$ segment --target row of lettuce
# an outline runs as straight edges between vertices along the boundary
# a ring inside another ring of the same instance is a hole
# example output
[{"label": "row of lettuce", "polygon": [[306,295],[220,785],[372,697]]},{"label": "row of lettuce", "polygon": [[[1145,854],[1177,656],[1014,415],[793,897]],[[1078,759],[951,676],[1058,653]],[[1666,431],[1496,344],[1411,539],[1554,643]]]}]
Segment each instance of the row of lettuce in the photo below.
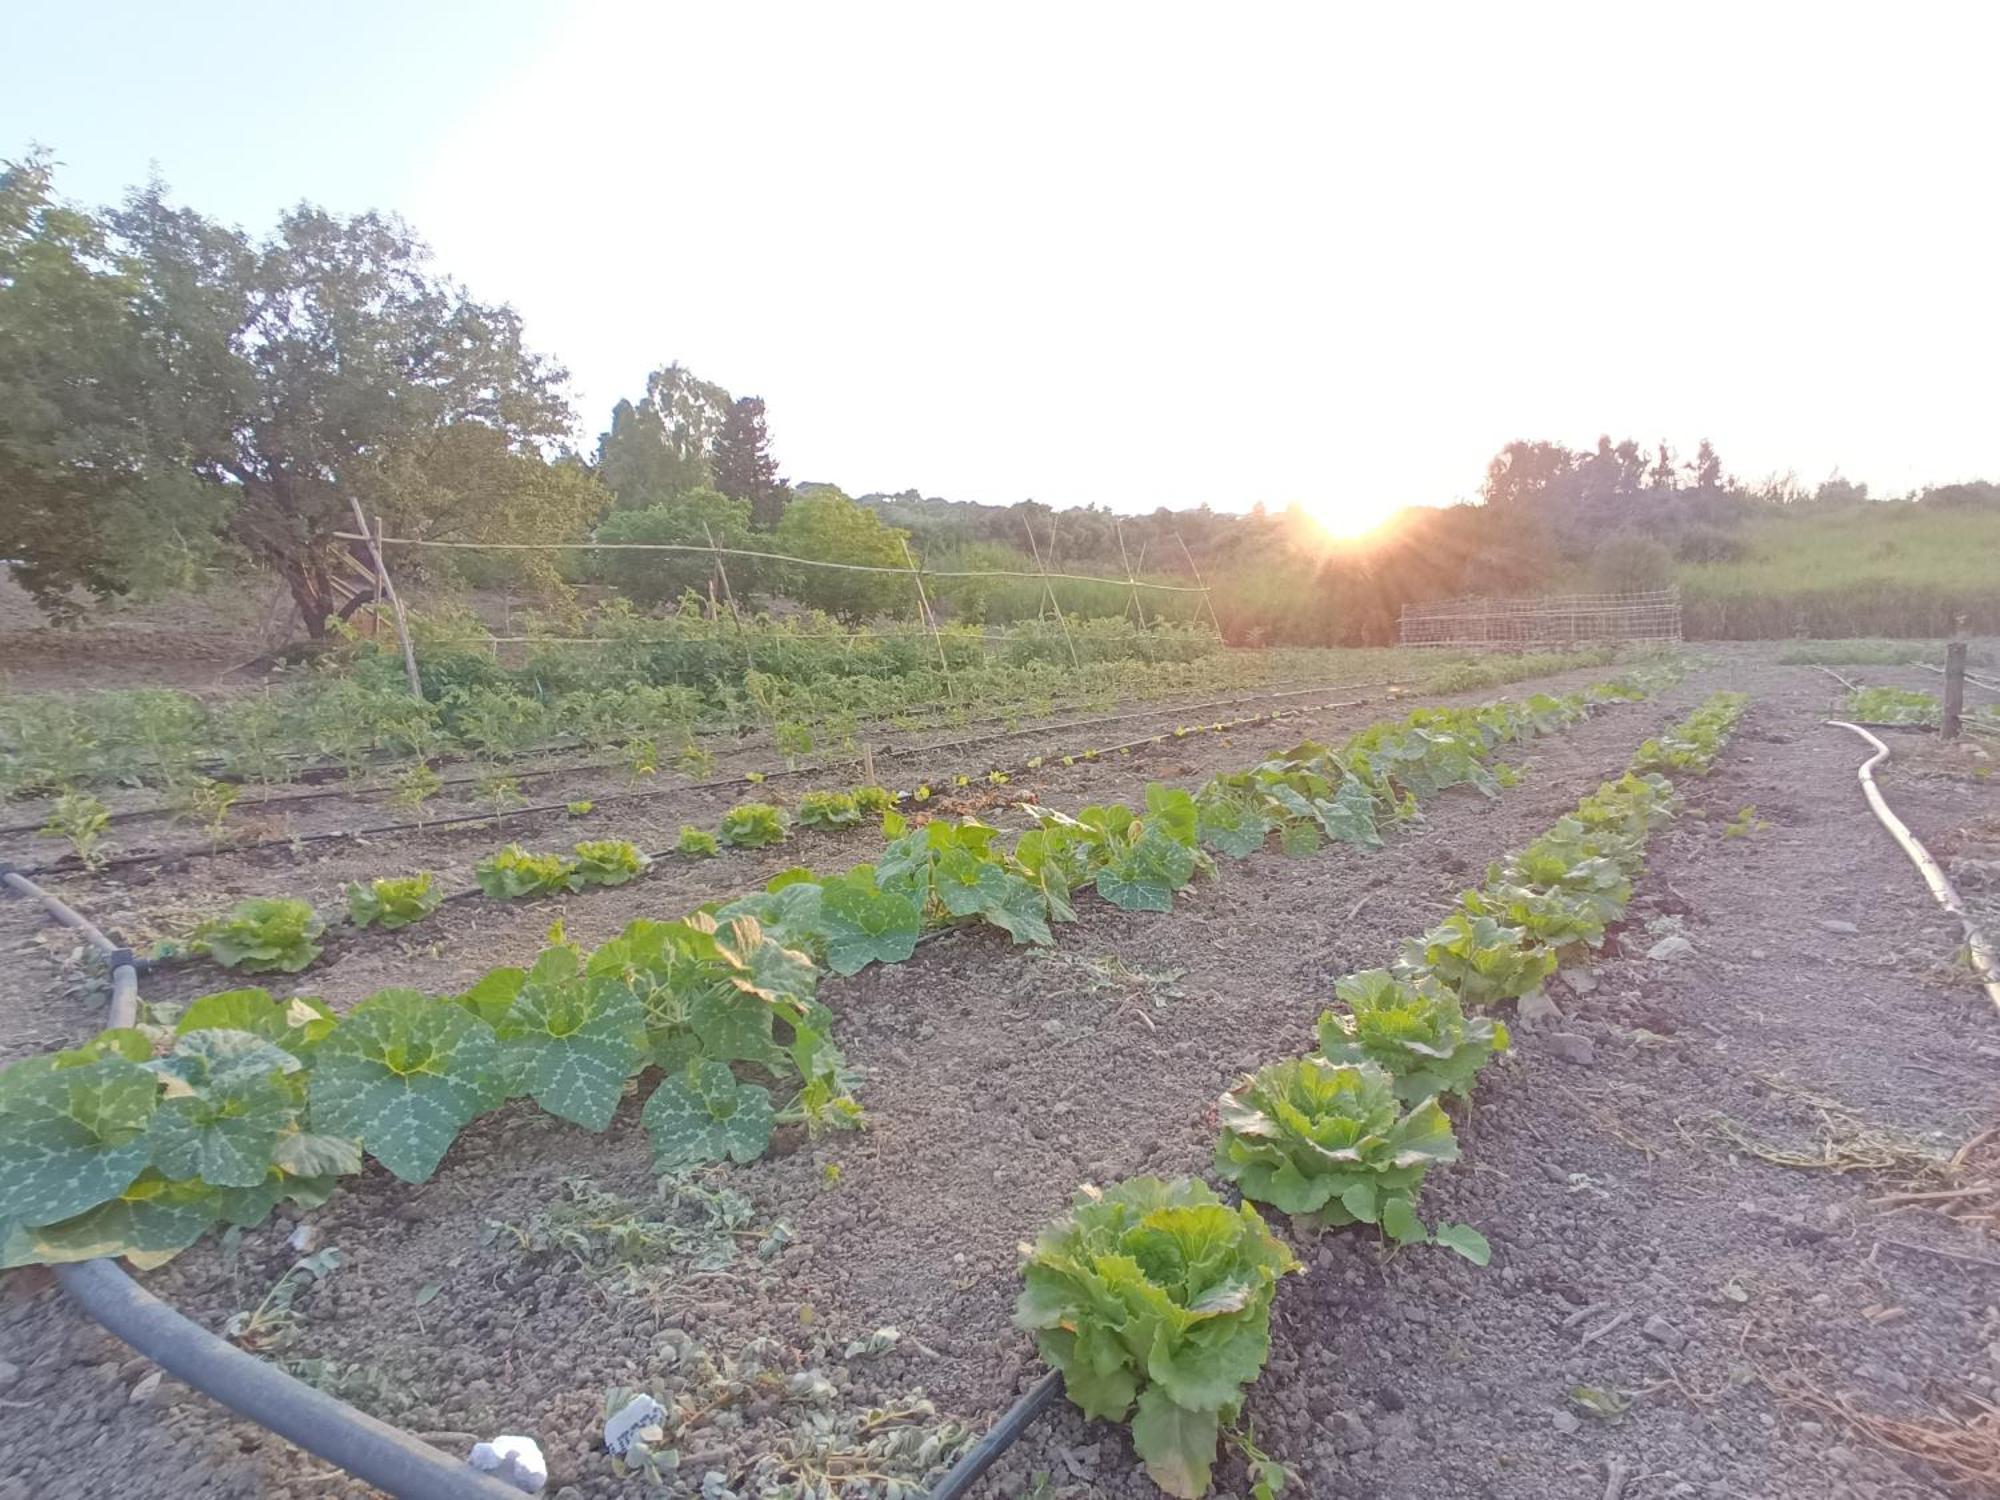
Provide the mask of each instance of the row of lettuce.
[{"label": "row of lettuce", "polygon": [[641,1115],[661,1170],[760,1155],[781,1122],[818,1129],[856,1121],[851,1078],[816,990],[821,974],[907,960],[926,931],[964,922],[997,925],[1017,942],[1047,943],[1086,887],[1125,910],[1163,911],[1215,854],[1240,858],[1268,843],[1302,854],[1329,838],[1372,847],[1382,824],[1417,816],[1418,799],[1462,783],[1497,792],[1499,748],[1575,722],[1598,704],[1641,698],[1674,673],[1667,667],[1561,698],[1543,695],[1467,709],[1422,709],[1357,733],[1337,751],[1309,743],[1191,792],[1154,784],[1144,808],[1088,807],[1075,817],[1037,810],[1037,826],[1008,838],[982,823],[883,817],[888,844],[878,860],[829,878],[791,870],[749,896],[672,921],[640,921],[589,954],[556,931],[531,968],[497,968],[458,996],[386,989],[337,1017],[321,1001],[231,990],[66,1052],[21,1061],[0,1074],[0,1261],[10,1264],[124,1254],[141,1264],[167,1259],[216,1224],[255,1225],[281,1200],[315,1205],[368,1155],[409,1182],[427,1179],[464,1126],[513,1099],[528,1098],[560,1118],[601,1132],[634,1078],[657,1073]]},{"label": "row of lettuce", "polygon": [[1537,840],[1493,866],[1441,924],[1410,941],[1396,966],[1353,974],[1335,984],[1336,1006],[1320,1016],[1315,1053],[1270,1064],[1221,1096],[1214,1168],[1245,1200],[1231,1208],[1203,1181],[1142,1178],[1080,1191],[1070,1212],[1042,1234],[1027,1258],[1016,1317],[1063,1376],[1068,1396],[1091,1417],[1130,1422],[1135,1449],[1162,1490],[1191,1499],[1206,1494],[1218,1443],[1267,1357],[1271,1308],[1278,1279],[1301,1265],[1252,1204],[1284,1212],[1301,1232],[1368,1223],[1396,1246],[1435,1241],[1484,1266],[1490,1254],[1485,1238],[1467,1225],[1425,1226],[1416,1203],[1427,1170],[1459,1155],[1445,1101],[1465,1101],[1480,1071],[1511,1044],[1505,1024],[1484,1012],[1536,990],[1564,959],[1595,951],[1629,902],[1651,832],[1674,815],[1677,794],[1661,769],[1699,776],[1708,770],[1747,704],[1742,694],[1719,693],[1667,734],[1643,743],[1626,775],[1595,790]]}]

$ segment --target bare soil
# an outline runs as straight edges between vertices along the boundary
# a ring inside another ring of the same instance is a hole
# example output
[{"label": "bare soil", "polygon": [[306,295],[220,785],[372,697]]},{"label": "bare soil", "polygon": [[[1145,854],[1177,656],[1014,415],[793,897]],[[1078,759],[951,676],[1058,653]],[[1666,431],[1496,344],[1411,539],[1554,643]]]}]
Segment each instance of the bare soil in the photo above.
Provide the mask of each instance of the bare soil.
[{"label": "bare soil", "polygon": [[[1960,936],[1860,800],[1856,737],[1822,725],[1832,683],[1739,651],[1656,701],[1607,711],[1518,755],[1523,782],[1493,802],[1463,790],[1432,801],[1423,826],[1381,850],[1231,861],[1161,918],[1093,906],[1045,952],[972,931],[926,945],[911,962],[826,985],[849,1057],[866,1071],[867,1132],[782,1143],[769,1159],[712,1177],[754,1201],[742,1256],[718,1272],[668,1257],[620,1281],[491,1226],[531,1226],[577,1178],[642,1205],[654,1191],[634,1099],[602,1138],[519,1109],[468,1131],[431,1184],[410,1189],[374,1169],[308,1220],[346,1258],[267,1348],[366,1408],[460,1451],[476,1436],[530,1431],[550,1456],[553,1489],[588,1497],[643,1493],[598,1447],[604,1392],[615,1385],[700,1396],[724,1359],[827,1374],[843,1407],[891,1403],[921,1386],[944,1412],[983,1425],[1040,1374],[1030,1340],[1010,1328],[1020,1242],[1061,1211],[1077,1182],[1207,1170],[1215,1097],[1240,1070],[1304,1049],[1336,976],[1388,960],[1500,854],[1525,842],[1626,761],[1637,742],[1720,686],[1750,690],[1754,707],[1714,775],[1686,786],[1691,814],[1658,838],[1629,923],[1594,967],[1551,986],[1563,1019],[1525,1026],[1459,1126],[1466,1158],[1427,1185],[1427,1211],[1481,1226],[1496,1247],[1488,1269],[1343,1233],[1297,1246],[1308,1269],[1280,1289],[1270,1363],[1246,1406],[1256,1438],[1316,1496],[1935,1497],[1979,1492],[1906,1449],[2000,1396],[1992,1144],[1942,1165],[2000,1119],[2000,1020],[1955,959]],[[167,1380],[73,1313],[39,1273],[0,1281],[0,1500],[117,1492],[315,1497],[364,1491]],[[555,907],[451,915],[443,937],[339,949],[312,987],[348,1002],[388,977],[439,989],[533,950]],[[1001,1461],[986,1494],[1148,1496],[1123,1432],[1058,1405]],[[293,1257],[281,1219],[227,1248],[207,1242],[146,1281],[211,1329],[258,1301]],[[1945,858],[1979,860],[2000,827],[2000,794],[1977,761],[1931,767],[1882,773],[1886,795]],[[787,1442],[800,1412],[754,1383],[684,1445],[683,1488]],[[1154,764],[1094,765],[1042,793],[1065,804],[1130,795],[1144,778],[1191,779],[1267,746],[1176,746]],[[567,903],[566,922],[587,941],[692,894],[654,881]],[[903,1337],[886,1355],[846,1357],[845,1344],[891,1324]],[[1644,957],[1671,930],[1695,945],[1692,957]],[[16,967],[29,996],[51,987],[47,968]],[[1233,1459],[1218,1483],[1244,1493]]]}]

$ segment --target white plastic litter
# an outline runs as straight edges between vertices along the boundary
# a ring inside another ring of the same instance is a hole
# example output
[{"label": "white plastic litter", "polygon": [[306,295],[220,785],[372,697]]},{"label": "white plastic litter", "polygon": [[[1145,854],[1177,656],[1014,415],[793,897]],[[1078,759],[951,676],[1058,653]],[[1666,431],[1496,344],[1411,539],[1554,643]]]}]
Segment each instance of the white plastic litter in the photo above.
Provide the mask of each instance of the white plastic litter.
[{"label": "white plastic litter", "polygon": [[625,1455],[635,1439],[646,1429],[662,1425],[666,1414],[665,1408],[652,1396],[641,1394],[635,1396],[624,1406],[607,1418],[604,1428],[605,1448],[616,1457]]},{"label": "white plastic litter", "polygon": [[546,1463],[537,1443],[532,1438],[516,1435],[502,1435],[474,1445],[467,1461],[472,1468],[489,1473],[526,1494],[538,1494],[546,1485],[548,1476]]}]

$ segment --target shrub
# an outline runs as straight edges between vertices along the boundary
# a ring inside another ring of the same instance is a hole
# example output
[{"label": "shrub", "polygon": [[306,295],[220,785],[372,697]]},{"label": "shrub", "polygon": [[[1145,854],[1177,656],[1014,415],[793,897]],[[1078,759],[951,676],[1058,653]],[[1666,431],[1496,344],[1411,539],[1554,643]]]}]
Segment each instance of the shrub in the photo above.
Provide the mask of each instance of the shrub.
[{"label": "shrub", "polygon": [[1278,1276],[1300,1269],[1291,1254],[1248,1205],[1231,1210],[1202,1182],[1137,1177],[1104,1190],[1083,1189],[1067,1215],[1043,1232],[1029,1256],[1015,1315],[1016,1324],[1034,1332],[1043,1358],[1062,1371],[1067,1394],[1088,1416],[1120,1421],[1132,1412],[1132,1440],[1153,1481],[1169,1494],[1192,1500],[1206,1493],[1222,1423],[1235,1421],[1243,1387],[1256,1378],[1268,1356],[1270,1309]]}]

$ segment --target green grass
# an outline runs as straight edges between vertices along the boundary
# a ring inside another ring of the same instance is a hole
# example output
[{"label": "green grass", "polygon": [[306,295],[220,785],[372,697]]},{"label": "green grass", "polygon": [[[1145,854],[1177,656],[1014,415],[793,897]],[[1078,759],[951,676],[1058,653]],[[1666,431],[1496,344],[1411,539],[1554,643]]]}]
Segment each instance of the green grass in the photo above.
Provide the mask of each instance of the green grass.
[{"label": "green grass", "polygon": [[1961,633],[2000,634],[2000,510],[1947,510],[1889,501],[1834,509],[1802,506],[1755,518],[1736,532],[1744,554],[1733,561],[1686,565],[1680,570],[1686,635],[1698,639],[1849,638],[1865,636],[1935,639]]}]

